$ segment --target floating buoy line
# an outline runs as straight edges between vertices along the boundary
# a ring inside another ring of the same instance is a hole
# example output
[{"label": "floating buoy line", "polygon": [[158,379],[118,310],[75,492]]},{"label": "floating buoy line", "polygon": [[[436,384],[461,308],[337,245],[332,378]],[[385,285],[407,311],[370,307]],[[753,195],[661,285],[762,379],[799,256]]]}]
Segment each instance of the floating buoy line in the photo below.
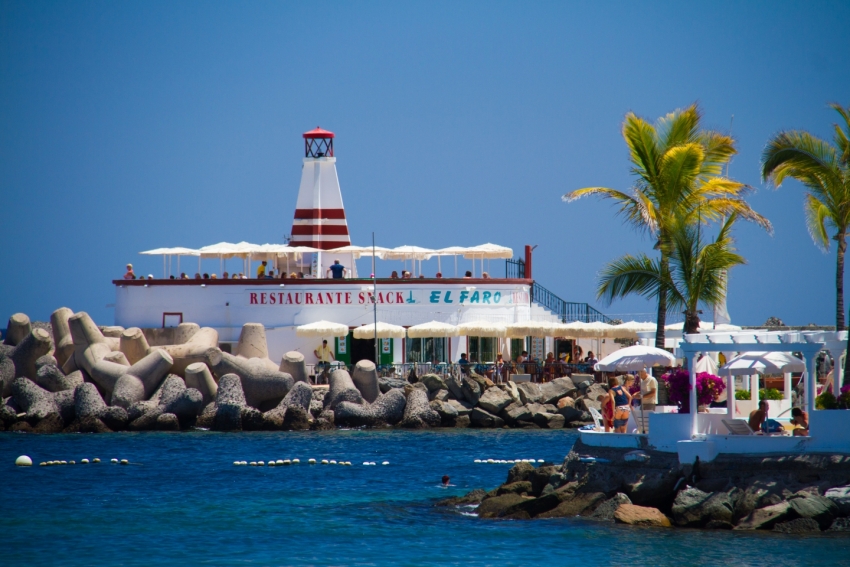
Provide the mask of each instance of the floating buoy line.
[{"label": "floating buoy line", "polygon": [[532,464],[537,463],[542,463],[546,462],[542,459],[515,459],[511,460],[497,459],[491,459],[475,459],[473,463],[484,464],[505,464],[528,463]]},{"label": "floating buoy line", "polygon": [[[256,461],[249,461],[241,460],[233,461],[233,466],[251,466],[262,467],[293,466],[301,463],[300,459],[270,459],[267,461],[260,460]],[[317,462],[317,459],[311,458],[306,462],[310,465],[314,465],[318,464],[325,465],[353,466],[351,461],[321,459],[323,460]],[[361,464],[364,466],[377,466],[378,462],[366,461]],[[386,466],[390,465],[390,461],[383,461],[379,464]]]}]

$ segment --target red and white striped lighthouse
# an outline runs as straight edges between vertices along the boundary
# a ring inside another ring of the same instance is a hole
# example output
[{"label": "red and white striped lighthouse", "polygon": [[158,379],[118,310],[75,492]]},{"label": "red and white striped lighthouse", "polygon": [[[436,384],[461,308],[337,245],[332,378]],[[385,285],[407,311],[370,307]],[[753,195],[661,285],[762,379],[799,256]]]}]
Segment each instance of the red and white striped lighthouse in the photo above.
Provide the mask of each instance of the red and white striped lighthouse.
[{"label": "red and white striped lighthouse", "polygon": [[335,163],[333,142],[335,137],[334,133],[318,128],[302,134],[305,141],[305,155],[302,168],[302,174],[292,229],[290,245],[295,246],[307,246],[325,250],[351,245]]}]

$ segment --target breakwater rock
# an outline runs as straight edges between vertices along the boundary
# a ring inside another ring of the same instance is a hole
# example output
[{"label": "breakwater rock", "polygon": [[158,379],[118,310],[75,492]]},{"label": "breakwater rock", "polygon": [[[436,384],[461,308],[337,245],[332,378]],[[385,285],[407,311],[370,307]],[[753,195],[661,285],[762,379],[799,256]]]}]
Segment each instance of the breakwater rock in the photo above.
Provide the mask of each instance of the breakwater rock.
[{"label": "breakwater rock", "polygon": [[850,454],[754,457],[722,454],[710,463],[679,464],[677,454],[654,451],[589,447],[578,441],[561,464],[544,463],[537,467],[527,463],[517,463],[509,471],[505,483],[490,491],[476,490],[464,496],[440,501],[440,506],[466,506],[477,503],[478,517],[523,520],[541,518],[575,517],[643,526],[749,530],[772,530],[779,533],[840,532],[850,536]]},{"label": "breakwater rock", "polygon": [[326,429],[332,427],[397,427],[562,428],[587,423],[602,387],[593,383],[592,376],[563,377],[544,384],[506,382],[499,385],[467,368],[466,374],[444,375],[428,374],[418,377],[379,377],[374,364],[361,360],[351,373],[341,368],[330,373],[329,387],[308,385],[303,354],[287,352],[279,364],[270,360],[263,325],[246,323],[233,353],[220,350],[216,330],[186,322],[173,329],[146,329],[97,326],[88,314],[63,307],[53,312],[50,323],[31,322],[25,314],[15,314],[9,319],[7,335],[0,349],[0,431],[41,432],[90,432],[163,430],[168,431],[202,428],[226,431]]}]

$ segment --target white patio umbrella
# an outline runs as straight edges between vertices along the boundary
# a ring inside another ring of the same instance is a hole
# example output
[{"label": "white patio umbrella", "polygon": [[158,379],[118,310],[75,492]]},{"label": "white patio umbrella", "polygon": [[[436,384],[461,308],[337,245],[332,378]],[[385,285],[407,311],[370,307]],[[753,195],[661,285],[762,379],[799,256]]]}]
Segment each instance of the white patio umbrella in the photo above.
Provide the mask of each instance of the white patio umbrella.
[{"label": "white patio umbrella", "polygon": [[455,277],[458,277],[457,262],[457,256],[461,256],[469,252],[472,248],[466,247],[453,246],[433,251],[435,256],[437,256],[438,262],[438,271],[442,272],[441,267],[441,256],[455,256]]},{"label": "white patio umbrella", "polygon": [[698,373],[706,372],[713,375],[718,375],[718,368],[717,364],[711,356],[706,355],[701,358],[695,363],[695,371]]},{"label": "white patio umbrella", "polygon": [[434,250],[410,245],[404,245],[389,250],[383,253],[383,260],[412,260],[414,268],[414,277],[416,274],[416,262],[418,259],[421,267],[421,261],[430,259],[434,254]]},{"label": "white patio umbrella", "polygon": [[[164,277],[167,277],[166,268],[166,258],[173,255],[177,255],[177,271],[180,272],[180,256],[198,256],[201,254],[198,250],[181,247],[173,247],[171,248],[161,248],[140,252],[143,255],[162,255],[163,259]],[[170,260],[169,262],[169,268],[170,266]]]},{"label": "white patio umbrella", "polygon": [[470,321],[458,325],[459,335],[466,336],[488,337],[499,338],[504,338],[507,334],[507,330],[505,325],[486,321]]},{"label": "white patio umbrella", "polygon": [[547,321],[527,321],[521,322],[506,324],[507,336],[512,338],[537,337],[547,337],[560,336],[564,329],[564,325],[560,323]]},{"label": "white patio umbrella", "polygon": [[473,260],[473,276],[474,274],[474,260],[480,258],[481,260],[481,272],[484,273],[484,259],[509,259],[513,258],[513,252],[511,248],[506,247],[490,243],[480,245],[469,248],[464,257]]},{"label": "white patio umbrella", "polygon": [[661,365],[666,365],[671,366],[675,364],[675,357],[667,351],[653,347],[639,345],[635,345],[618,350],[602,359],[594,365],[594,369],[598,371],[610,372],[625,371],[636,371],[648,366]]},{"label": "white patio umbrella", "polygon": [[[377,338],[405,338],[405,331],[404,327],[378,321],[377,326]],[[371,339],[376,337],[376,328],[375,324],[366,324],[354,329],[353,336],[356,339]]]},{"label": "white patio umbrella", "polygon": [[786,352],[765,352],[749,351],[741,354],[733,358],[726,364],[718,370],[719,375],[724,376],[752,375],[757,373],[762,374],[782,374],[792,372],[805,372],[805,362]]},{"label": "white patio umbrella", "polygon": [[459,331],[457,327],[453,325],[436,321],[430,322],[412,326],[407,329],[407,336],[410,338],[423,338],[446,337],[452,337],[459,336]]},{"label": "white patio umbrella", "polygon": [[630,321],[618,325],[614,325],[611,331],[611,338],[623,338],[638,339],[638,332],[644,332],[655,331],[658,326],[654,323]]},{"label": "white patio umbrella", "polygon": [[303,325],[296,327],[296,335],[300,337],[311,337],[315,338],[334,337],[346,337],[350,328],[346,325],[322,320],[316,322]]},{"label": "white patio umbrella", "polygon": [[615,326],[600,322],[594,322],[588,323],[577,321],[560,326],[565,336],[576,338],[616,338]]},{"label": "white patio umbrella", "polygon": [[[350,253],[354,259],[358,259],[363,256],[369,257],[373,256],[373,247],[369,246],[360,246],[350,245],[325,251],[330,254],[336,253],[339,254],[346,254]],[[390,250],[390,249],[383,247],[376,247],[374,249],[374,255],[379,258],[383,259],[386,252]]]}]

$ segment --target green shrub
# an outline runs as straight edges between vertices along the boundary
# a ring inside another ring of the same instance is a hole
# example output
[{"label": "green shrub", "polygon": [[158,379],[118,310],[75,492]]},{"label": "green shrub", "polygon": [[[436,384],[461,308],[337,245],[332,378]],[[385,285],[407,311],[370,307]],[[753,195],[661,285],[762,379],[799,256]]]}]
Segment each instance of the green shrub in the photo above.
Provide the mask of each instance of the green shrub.
[{"label": "green shrub", "polygon": [[780,390],[773,388],[769,388],[767,389],[760,389],[759,393],[760,399],[765,400],[782,400],[784,396]]},{"label": "green shrub", "polygon": [[751,400],[751,393],[745,390],[737,390],[735,393],[735,399],[738,400]]},{"label": "green shrub", "polygon": [[816,397],[815,403],[816,409],[823,410],[827,410],[838,409],[838,402],[835,396],[830,392],[825,392]]}]

